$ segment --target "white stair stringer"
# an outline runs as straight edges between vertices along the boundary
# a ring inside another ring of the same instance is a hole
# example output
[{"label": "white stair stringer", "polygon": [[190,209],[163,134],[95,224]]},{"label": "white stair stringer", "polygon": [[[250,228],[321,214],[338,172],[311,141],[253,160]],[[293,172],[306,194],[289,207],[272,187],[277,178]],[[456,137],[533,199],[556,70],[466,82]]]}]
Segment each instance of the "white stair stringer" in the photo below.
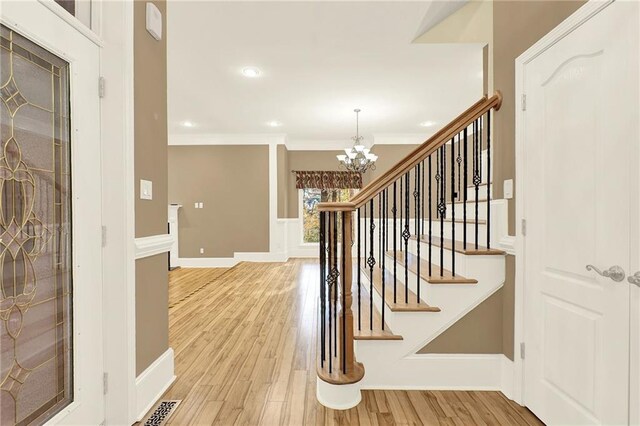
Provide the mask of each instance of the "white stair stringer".
[{"label": "white stair stringer", "polygon": [[[450,368],[443,368],[443,362],[450,363],[452,357],[426,356],[415,354],[426,345],[503,286],[505,277],[505,256],[467,256],[467,272],[465,276],[478,279],[478,284],[432,284],[422,283],[421,292],[422,299],[426,299],[431,306],[438,306],[442,312],[393,312],[386,308],[385,315],[386,324],[396,333],[404,336],[402,341],[359,340],[355,342],[356,358],[365,365],[365,375],[361,383],[361,389],[460,389],[469,388],[478,389],[478,383],[486,379],[487,384],[496,382],[494,371],[460,371],[452,376]],[[374,291],[374,306],[381,306],[381,297]],[[409,273],[410,286],[415,292],[415,275]],[[463,369],[475,365],[465,362],[460,362],[459,367]],[[461,356],[460,361],[467,359]],[[485,379],[481,376],[487,374]]]},{"label": "white stair stringer", "polygon": [[[498,389],[499,385],[500,356],[489,355],[439,354],[420,354],[416,353],[503,286],[505,278],[505,255],[467,255],[456,252],[456,273],[477,280],[477,284],[432,284],[420,279],[421,299],[429,305],[440,308],[441,312],[393,312],[385,305],[385,321],[394,333],[403,336],[403,340],[355,340],[356,358],[365,365],[365,376],[360,383],[361,389]],[[492,234],[493,247],[497,247],[497,242],[507,234],[507,200],[493,200],[491,208]],[[417,283],[416,274],[408,270],[409,287],[415,294]],[[398,285],[404,282],[405,270],[399,262],[397,268]],[[445,250],[444,263],[447,270],[451,268],[451,250]],[[379,312],[382,305],[380,294],[374,290],[374,304]],[[433,247],[432,264],[439,265],[439,247]],[[415,254],[417,246],[415,239],[409,242],[409,252]],[[427,260],[426,243],[421,244],[421,259]],[[388,255],[385,268],[392,270],[394,261]],[[369,283],[363,274],[363,285],[368,287]],[[461,240],[462,234],[457,234],[456,239]],[[484,237],[480,243],[486,243]]]}]

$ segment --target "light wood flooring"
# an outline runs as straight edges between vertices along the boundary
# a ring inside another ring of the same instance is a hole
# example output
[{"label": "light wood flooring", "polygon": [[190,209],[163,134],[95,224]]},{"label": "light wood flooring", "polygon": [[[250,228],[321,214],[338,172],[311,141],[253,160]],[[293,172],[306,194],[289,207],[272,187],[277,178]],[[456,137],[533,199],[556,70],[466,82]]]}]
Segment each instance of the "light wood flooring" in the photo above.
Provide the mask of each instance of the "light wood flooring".
[{"label": "light wood flooring", "polygon": [[231,269],[180,269],[170,273],[170,344],[175,352],[176,381],[164,395],[164,399],[179,399],[184,400],[168,423],[175,425],[389,425],[393,424],[404,425],[537,425],[541,424],[529,411],[508,400],[498,392],[363,391],[363,400],[356,408],[345,411],[327,410],[316,401],[315,392],[316,383],[315,360],[318,278],[318,265],[314,260],[292,260],[286,263],[243,263]]}]

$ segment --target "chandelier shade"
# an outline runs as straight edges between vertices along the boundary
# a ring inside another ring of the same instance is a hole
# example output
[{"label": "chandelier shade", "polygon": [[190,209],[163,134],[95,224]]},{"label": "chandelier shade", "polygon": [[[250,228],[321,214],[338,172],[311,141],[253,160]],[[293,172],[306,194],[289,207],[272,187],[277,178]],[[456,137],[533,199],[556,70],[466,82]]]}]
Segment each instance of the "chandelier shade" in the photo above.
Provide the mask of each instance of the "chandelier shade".
[{"label": "chandelier shade", "polygon": [[345,148],[345,154],[339,154],[336,156],[342,167],[349,171],[360,173],[364,173],[369,170],[375,170],[375,163],[378,157],[362,144],[363,137],[359,135],[359,117],[360,109],[355,109],[356,117],[356,136],[352,138],[354,145],[350,148]]}]

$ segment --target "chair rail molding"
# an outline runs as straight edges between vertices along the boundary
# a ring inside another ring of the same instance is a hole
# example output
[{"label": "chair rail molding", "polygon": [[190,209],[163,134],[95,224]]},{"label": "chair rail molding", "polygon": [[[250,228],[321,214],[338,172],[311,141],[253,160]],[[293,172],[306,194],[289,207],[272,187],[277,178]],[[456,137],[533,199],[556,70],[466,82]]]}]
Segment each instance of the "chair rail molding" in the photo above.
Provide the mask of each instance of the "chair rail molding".
[{"label": "chair rail molding", "polygon": [[168,234],[162,234],[146,237],[140,237],[135,239],[135,260],[168,252],[172,247],[174,240],[172,236]]}]

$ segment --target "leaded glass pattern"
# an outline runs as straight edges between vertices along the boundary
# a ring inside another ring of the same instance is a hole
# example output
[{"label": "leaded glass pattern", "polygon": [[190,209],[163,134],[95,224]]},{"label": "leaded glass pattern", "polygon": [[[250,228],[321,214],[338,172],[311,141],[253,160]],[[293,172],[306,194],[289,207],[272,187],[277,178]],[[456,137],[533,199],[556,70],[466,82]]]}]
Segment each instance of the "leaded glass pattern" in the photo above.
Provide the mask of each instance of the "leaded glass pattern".
[{"label": "leaded glass pattern", "polygon": [[72,401],[71,241],[70,208],[69,64],[63,60],[6,27],[0,26],[0,345],[0,425],[41,424]]}]

